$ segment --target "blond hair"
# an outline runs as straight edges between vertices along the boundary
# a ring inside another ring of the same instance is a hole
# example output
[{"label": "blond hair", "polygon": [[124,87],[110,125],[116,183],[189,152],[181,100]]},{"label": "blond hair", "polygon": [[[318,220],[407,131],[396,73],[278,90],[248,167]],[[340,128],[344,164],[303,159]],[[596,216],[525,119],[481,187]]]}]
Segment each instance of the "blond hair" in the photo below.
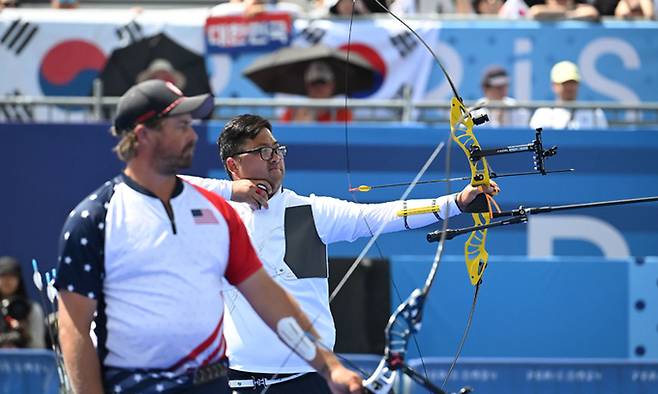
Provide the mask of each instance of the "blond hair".
[{"label": "blond hair", "polygon": [[[120,137],[119,141],[112,149],[120,160],[127,162],[134,158],[137,154],[138,142],[136,132],[135,133],[136,126],[128,130],[118,130],[114,127],[111,127],[110,132],[114,137]],[[160,130],[162,125],[163,119],[161,118],[157,118],[144,123],[145,127],[152,129]]]}]

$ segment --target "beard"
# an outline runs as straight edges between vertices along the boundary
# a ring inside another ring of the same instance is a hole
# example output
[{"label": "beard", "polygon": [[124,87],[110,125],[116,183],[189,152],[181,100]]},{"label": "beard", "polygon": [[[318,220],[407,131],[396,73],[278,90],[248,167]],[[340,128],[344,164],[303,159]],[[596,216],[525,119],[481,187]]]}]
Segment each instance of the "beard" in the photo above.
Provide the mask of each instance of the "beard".
[{"label": "beard", "polygon": [[195,143],[190,143],[182,149],[179,153],[167,152],[163,152],[160,150],[155,150],[162,153],[158,154],[155,158],[156,168],[161,175],[175,175],[182,169],[187,169],[191,168],[194,154]]}]

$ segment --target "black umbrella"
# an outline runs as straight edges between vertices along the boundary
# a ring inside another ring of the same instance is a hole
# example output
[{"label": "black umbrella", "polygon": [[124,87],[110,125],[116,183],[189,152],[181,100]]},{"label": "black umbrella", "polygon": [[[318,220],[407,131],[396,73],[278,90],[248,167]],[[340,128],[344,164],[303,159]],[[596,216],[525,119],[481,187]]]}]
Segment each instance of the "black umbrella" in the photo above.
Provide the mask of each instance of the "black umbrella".
[{"label": "black umbrella", "polygon": [[163,33],[154,36],[145,38],[125,47],[113,51],[99,77],[103,83],[104,96],[120,96],[136,83],[149,79],[163,79],[174,83],[188,96],[211,93],[204,57],[180,45]]},{"label": "black umbrella", "polygon": [[292,47],[284,48],[258,58],[249,66],[243,70],[243,74],[266,92],[273,93],[286,93],[300,95],[306,95],[304,76],[308,67],[312,62],[321,61],[330,66],[333,72],[335,84],[334,94],[345,94],[345,80],[347,72],[349,94],[372,90],[379,77],[378,73],[368,61],[355,52],[350,52],[348,64],[346,51],[319,45],[307,48],[299,47]]}]

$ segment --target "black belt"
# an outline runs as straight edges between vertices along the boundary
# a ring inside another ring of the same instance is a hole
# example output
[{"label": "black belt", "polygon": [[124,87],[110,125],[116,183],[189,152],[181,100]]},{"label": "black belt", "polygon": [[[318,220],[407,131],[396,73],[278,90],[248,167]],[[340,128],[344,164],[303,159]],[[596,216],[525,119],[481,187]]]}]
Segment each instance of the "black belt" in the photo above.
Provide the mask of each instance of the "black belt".
[{"label": "black belt", "polygon": [[128,393],[137,393],[142,392],[159,385],[167,389],[175,387],[182,388],[201,385],[222,378],[226,378],[228,369],[226,365],[226,361],[222,361],[194,369],[190,369],[182,374],[176,374],[168,370],[148,369],[126,369],[114,367],[105,367],[104,376],[104,385],[107,391],[114,392],[115,387],[121,387],[121,392]]},{"label": "black belt", "polygon": [[290,374],[291,373],[281,374],[259,373],[254,373],[230,369],[228,373],[229,383],[229,388],[234,389],[260,387],[264,387],[292,380],[303,376],[306,372]]},{"label": "black belt", "polygon": [[213,364],[212,364],[198,368],[193,371],[193,384],[198,385],[206,383],[214,380],[219,378],[226,377],[228,368],[226,366],[224,362],[218,362]]}]

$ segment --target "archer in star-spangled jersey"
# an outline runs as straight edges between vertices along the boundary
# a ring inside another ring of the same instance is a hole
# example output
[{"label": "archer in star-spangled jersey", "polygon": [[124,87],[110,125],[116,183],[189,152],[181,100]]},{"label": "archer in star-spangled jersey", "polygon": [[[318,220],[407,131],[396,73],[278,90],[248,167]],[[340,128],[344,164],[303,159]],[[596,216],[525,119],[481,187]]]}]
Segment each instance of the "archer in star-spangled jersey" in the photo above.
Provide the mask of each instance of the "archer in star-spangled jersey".
[{"label": "archer in star-spangled jersey", "polygon": [[[224,279],[238,288],[265,322],[283,338],[292,338],[296,351],[325,376],[336,393],[361,390],[361,379],[337,362],[332,353],[319,347],[302,332],[318,335],[292,298],[265,273],[238,215],[220,196],[184,181],[176,175],[179,169],[190,167],[197,136],[191,125],[192,119],[205,117],[214,106],[211,95],[186,97],[172,84],[159,81],[147,81],[134,86],[120,99],[113,131],[120,139],[115,151],[127,163],[124,172],[106,183],[82,201],[70,214],[62,230],[58,271],[60,341],[68,375],[76,393],[228,393],[224,332],[224,303],[220,293]],[[92,321],[96,323],[96,349],[89,334]]]}]

